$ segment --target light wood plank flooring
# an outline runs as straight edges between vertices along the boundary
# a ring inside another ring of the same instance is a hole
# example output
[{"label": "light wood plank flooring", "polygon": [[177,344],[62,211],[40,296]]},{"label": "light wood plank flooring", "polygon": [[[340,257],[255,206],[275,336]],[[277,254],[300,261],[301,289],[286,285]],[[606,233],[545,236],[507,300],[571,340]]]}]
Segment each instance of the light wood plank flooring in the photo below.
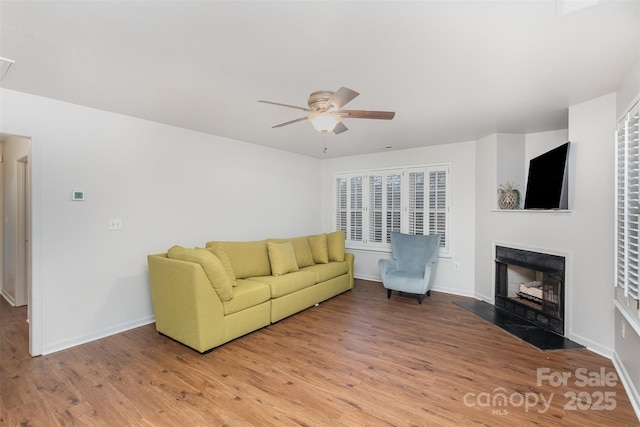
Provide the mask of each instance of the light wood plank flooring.
[{"label": "light wood plank flooring", "polygon": [[[26,308],[12,308],[0,297],[0,426],[242,426],[246,425],[361,426],[529,426],[640,426],[619,378],[604,385],[583,386],[579,369],[594,377],[603,372],[616,376],[611,361],[587,350],[540,351],[452,303],[462,297],[435,292],[419,306],[415,298],[394,293],[389,301],[381,283],[358,280],[353,290],[202,355],[155,332],[153,324],[46,356],[31,358],[28,354]],[[565,385],[537,384],[537,368],[547,368],[550,375],[572,374]]]}]

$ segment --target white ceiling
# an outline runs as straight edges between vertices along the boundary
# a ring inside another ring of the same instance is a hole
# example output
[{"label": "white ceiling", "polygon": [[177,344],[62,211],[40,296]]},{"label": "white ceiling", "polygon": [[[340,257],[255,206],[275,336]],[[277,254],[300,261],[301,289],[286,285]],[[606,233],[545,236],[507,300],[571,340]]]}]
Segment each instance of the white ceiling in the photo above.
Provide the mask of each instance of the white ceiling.
[{"label": "white ceiling", "polygon": [[[472,140],[497,132],[520,133],[562,129],[567,127],[567,107],[616,90],[640,56],[640,0],[600,1],[596,6],[563,16],[562,5],[552,1],[510,1],[336,2],[314,1],[284,2],[262,1],[0,1],[0,56],[17,61],[2,81],[2,87],[321,158],[378,152],[389,145],[396,149]],[[258,98],[305,107],[309,92],[322,89],[336,90],[343,85],[362,94],[348,105],[349,109],[388,110],[397,112],[393,121],[345,119],[349,132],[326,135],[327,153],[323,155],[324,137],[305,121],[273,130],[271,126],[305,115],[302,111],[258,103]]]}]

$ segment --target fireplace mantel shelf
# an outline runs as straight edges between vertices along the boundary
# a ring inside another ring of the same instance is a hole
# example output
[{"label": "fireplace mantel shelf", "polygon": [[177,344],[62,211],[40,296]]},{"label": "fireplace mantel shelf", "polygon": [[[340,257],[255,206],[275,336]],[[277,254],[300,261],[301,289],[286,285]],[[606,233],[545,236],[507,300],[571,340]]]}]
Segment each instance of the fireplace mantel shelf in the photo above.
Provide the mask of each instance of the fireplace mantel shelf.
[{"label": "fireplace mantel shelf", "polygon": [[529,213],[536,214],[540,213],[549,214],[570,214],[574,211],[563,209],[552,209],[548,210],[544,209],[492,209],[491,212],[495,212],[518,213]]}]

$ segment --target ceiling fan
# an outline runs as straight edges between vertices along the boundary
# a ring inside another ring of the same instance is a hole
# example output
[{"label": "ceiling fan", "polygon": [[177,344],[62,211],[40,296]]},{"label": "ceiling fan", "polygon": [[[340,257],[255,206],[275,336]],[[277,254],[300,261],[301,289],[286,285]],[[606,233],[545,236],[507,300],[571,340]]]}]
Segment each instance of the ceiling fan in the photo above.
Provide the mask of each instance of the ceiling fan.
[{"label": "ceiling fan", "polygon": [[396,112],[356,110],[342,110],[343,107],[359,95],[359,93],[344,87],[342,87],[335,92],[325,90],[317,91],[310,94],[308,101],[308,108],[295,106],[271,101],[259,100],[259,102],[302,110],[310,114],[306,116],[273,126],[273,128],[278,128],[305,120],[309,120],[318,131],[324,134],[333,131],[336,135],[349,130],[341,121],[345,118],[354,118],[375,119],[392,120]]}]

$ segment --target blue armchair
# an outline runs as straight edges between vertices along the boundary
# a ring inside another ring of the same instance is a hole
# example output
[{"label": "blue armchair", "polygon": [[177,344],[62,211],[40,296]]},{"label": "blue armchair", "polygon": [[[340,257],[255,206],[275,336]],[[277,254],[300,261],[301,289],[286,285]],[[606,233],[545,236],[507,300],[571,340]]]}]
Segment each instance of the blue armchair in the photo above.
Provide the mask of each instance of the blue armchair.
[{"label": "blue armchair", "polygon": [[387,289],[387,295],[389,299],[393,290],[409,293],[418,294],[418,302],[422,304],[423,294],[430,296],[430,290],[439,251],[440,235],[410,235],[392,231],[391,235],[392,259],[380,259],[378,263],[384,287]]}]

